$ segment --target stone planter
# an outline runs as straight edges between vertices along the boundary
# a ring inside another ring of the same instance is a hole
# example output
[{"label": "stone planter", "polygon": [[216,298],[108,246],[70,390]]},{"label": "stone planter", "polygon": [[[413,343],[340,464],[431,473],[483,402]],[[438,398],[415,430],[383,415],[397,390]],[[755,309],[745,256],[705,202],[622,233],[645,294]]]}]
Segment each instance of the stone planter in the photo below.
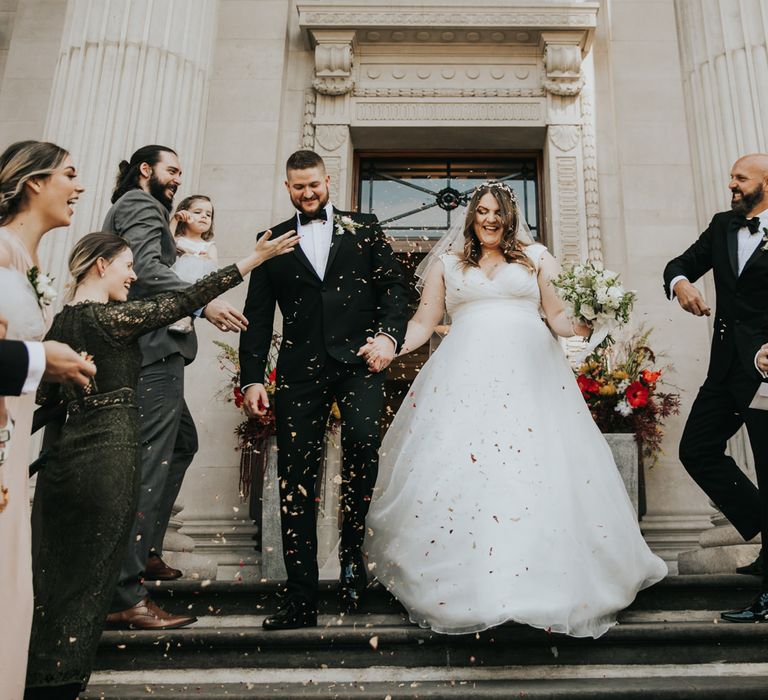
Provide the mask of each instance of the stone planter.
[{"label": "stone planter", "polygon": [[623,480],[628,494],[637,514],[639,510],[639,450],[634,434],[630,433],[609,433],[604,436],[612,452],[614,460]]},{"label": "stone planter", "polygon": [[[337,547],[339,536],[339,496],[341,480],[340,471],[341,465],[340,434],[332,438],[326,437],[325,448],[325,465],[321,486],[318,490],[318,560],[321,578],[337,579],[339,574]],[[273,436],[269,442],[269,455],[264,483],[261,526],[262,530],[262,578],[272,581],[280,581],[285,580],[286,574],[283,558],[279,489],[277,470],[277,451],[276,440]]]}]

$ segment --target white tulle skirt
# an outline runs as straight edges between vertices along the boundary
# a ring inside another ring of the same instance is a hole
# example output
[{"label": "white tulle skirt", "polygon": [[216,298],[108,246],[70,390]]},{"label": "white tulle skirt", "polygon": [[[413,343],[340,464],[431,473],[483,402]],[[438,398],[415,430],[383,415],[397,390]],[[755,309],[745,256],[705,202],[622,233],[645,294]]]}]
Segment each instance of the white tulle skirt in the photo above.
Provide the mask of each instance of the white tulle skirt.
[{"label": "white tulle skirt", "polygon": [[412,622],[448,634],[476,632],[510,620],[578,637],[599,636],[615,623],[617,612],[630,605],[639,590],[664,578],[667,565],[650,551],[640,532],[636,516],[608,446],[591,417],[561,349],[531,306],[491,300],[464,305],[454,316],[451,332],[419,373],[381,446],[379,477],[368,517],[366,548],[373,574],[408,609]]},{"label": "white tulle skirt", "polygon": [[190,254],[182,254],[176,260],[172,268],[181,279],[190,283],[194,283],[206,275],[218,269],[215,261],[208,257]]}]

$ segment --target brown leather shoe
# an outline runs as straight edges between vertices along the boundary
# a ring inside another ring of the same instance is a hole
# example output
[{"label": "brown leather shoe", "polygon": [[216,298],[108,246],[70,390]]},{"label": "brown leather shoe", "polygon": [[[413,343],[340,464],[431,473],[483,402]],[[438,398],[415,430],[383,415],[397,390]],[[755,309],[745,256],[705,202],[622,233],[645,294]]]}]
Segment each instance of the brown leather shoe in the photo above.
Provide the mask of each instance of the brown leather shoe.
[{"label": "brown leather shoe", "polygon": [[147,596],[131,608],[119,612],[109,613],[106,620],[108,626],[113,628],[151,630],[166,630],[184,627],[197,621],[197,617],[170,614],[160,608]]},{"label": "brown leather shoe", "polygon": [[144,580],[153,581],[161,581],[174,580],[179,578],[183,575],[182,571],[171,567],[166,564],[159,555],[149,555],[144,574]]}]

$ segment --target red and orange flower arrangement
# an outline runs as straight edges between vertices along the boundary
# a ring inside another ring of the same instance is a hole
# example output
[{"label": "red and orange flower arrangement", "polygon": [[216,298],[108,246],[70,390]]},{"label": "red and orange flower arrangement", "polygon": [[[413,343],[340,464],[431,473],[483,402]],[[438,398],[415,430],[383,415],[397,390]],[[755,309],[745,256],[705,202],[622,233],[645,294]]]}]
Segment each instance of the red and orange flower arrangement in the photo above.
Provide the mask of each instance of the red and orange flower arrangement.
[{"label": "red and orange flower arrangement", "polygon": [[663,375],[669,367],[656,367],[656,356],[647,343],[652,330],[640,330],[626,341],[618,345],[598,349],[575,370],[577,383],[596,423],[603,433],[634,433],[640,449],[641,458],[648,458],[651,464],[655,463],[661,450],[665,418],[679,413],[680,399],[679,394],[659,390],[659,386],[664,384]]}]

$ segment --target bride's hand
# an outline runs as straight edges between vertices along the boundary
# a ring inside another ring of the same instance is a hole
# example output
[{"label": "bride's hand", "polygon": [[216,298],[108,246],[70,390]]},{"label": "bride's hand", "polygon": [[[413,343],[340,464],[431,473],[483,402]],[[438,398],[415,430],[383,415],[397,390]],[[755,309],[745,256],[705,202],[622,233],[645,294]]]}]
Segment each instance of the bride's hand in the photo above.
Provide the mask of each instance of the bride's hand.
[{"label": "bride's hand", "polygon": [[571,319],[571,327],[574,335],[579,337],[586,338],[592,333],[593,327],[591,323],[586,321],[582,319]]}]

